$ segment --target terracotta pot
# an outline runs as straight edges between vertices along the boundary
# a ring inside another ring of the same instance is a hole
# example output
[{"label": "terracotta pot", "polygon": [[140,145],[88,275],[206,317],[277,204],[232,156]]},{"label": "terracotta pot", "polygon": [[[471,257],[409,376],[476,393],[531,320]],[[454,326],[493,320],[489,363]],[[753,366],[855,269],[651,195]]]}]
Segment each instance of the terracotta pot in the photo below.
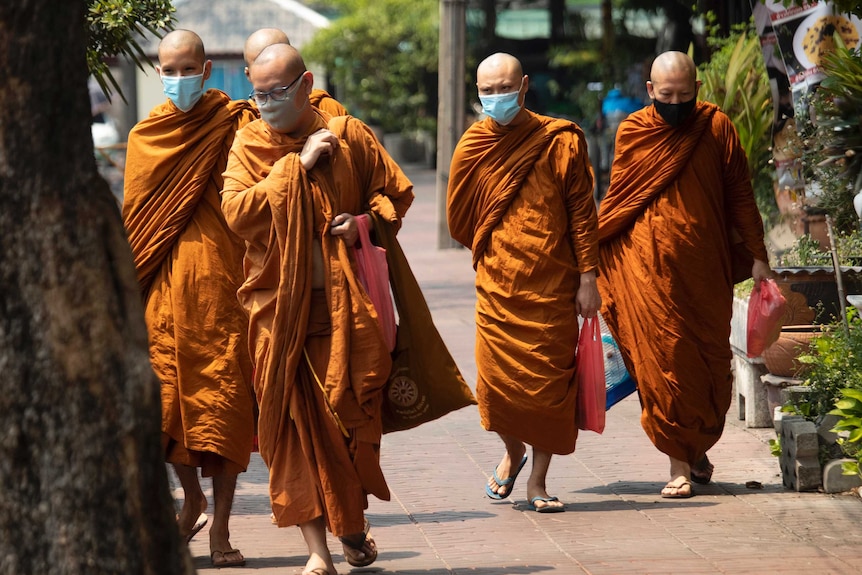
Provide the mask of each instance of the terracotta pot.
[{"label": "terracotta pot", "polygon": [[794,326],[784,326],[781,331],[778,340],[771,345],[763,352],[762,357],[769,373],[783,377],[797,377],[805,366],[797,360],[798,356],[808,352],[810,343],[814,336],[818,334],[820,330],[818,325],[798,325]]},{"label": "terracotta pot", "polygon": [[[786,317],[785,324],[800,324],[804,322],[814,324],[826,324],[841,316],[841,309],[834,270],[829,266],[804,266],[788,268],[775,268],[777,284],[790,304],[790,298],[803,296],[813,318],[809,319],[799,316],[793,320]],[[842,267],[842,280],[845,294],[862,294],[862,267]]]}]

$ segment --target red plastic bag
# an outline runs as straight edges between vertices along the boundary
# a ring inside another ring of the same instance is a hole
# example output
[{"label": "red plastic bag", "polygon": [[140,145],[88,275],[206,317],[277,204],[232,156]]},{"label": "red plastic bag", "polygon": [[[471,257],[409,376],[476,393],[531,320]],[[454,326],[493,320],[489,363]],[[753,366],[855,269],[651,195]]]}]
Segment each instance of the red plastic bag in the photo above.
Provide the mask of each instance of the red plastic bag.
[{"label": "red plastic bag", "polygon": [[384,338],[390,352],[395,348],[397,329],[392,297],[390,291],[388,266],[385,249],[375,245],[370,241],[369,232],[368,216],[364,214],[355,217],[360,235],[354,247],[357,266],[358,278],[365,289],[377,313]]},{"label": "red plastic bag", "polygon": [[753,289],[749,297],[747,327],[747,354],[749,358],[758,357],[773,343],[778,339],[782,326],[782,317],[785,311],[786,301],[774,279],[766,279],[761,281],[759,290]]},{"label": "red plastic bag", "polygon": [[576,375],[579,388],[577,393],[576,410],[576,421],[579,429],[593,431],[601,434],[605,428],[606,405],[606,387],[604,367],[603,346],[598,317],[585,318],[580,334],[576,359]]}]

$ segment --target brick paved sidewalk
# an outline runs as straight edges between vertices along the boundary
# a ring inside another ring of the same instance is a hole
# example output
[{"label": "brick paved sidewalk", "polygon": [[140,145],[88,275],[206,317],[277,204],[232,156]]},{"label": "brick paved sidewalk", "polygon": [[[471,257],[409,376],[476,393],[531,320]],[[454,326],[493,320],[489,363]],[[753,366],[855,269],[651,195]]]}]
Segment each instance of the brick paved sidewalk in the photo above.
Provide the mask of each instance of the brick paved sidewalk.
[{"label": "brick paved sidewalk", "polygon": [[[716,467],[712,485],[695,485],[696,497],[685,500],[663,500],[658,495],[668,476],[668,459],[653,448],[640,427],[638,401],[633,395],[610,410],[604,434],[582,432],[575,454],[553,458],[547,488],[567,504],[567,513],[543,515],[526,510],[526,468],[510,500],[494,502],[484,496],[483,485],[502,455],[503,447],[495,435],[482,431],[475,406],[467,408],[421,427],[384,436],[382,463],[393,495],[389,503],[372,499],[368,514],[381,554],[374,565],[351,572],[412,575],[493,575],[723,573],[728,574],[862,574],[862,500],[855,494],[796,493],[783,488],[777,459],[770,455],[766,441],[775,435],[771,429],[751,429],[735,419],[736,406],[731,407],[724,437],[709,454]],[[473,274],[468,250],[437,250],[435,175],[430,170],[407,170],[416,185],[417,197],[399,236],[443,337],[471,386],[475,384],[473,304]],[[307,556],[297,528],[279,529],[270,523],[266,471],[256,453],[248,472],[241,475],[231,521],[232,541],[247,557],[246,567],[218,569],[219,574],[300,574]],[[207,527],[189,545],[201,573],[216,572],[209,564]],[[340,543],[330,538],[339,574],[352,571],[340,554]],[[748,481],[760,482],[762,489],[746,489]]]}]

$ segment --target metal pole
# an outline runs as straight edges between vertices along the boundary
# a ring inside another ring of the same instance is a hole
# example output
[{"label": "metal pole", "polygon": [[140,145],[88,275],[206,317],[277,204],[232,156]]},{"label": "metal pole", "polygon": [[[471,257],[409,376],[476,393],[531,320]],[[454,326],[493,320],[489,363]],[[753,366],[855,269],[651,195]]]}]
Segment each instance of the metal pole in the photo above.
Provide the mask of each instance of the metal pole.
[{"label": "metal pole", "polygon": [[437,245],[439,249],[454,248],[460,245],[450,237],[446,215],[446,199],[450,164],[455,147],[463,132],[465,123],[465,70],[466,0],[440,0],[439,60],[438,73],[438,92],[439,98],[437,140],[437,178],[436,197],[438,224],[438,240]]}]

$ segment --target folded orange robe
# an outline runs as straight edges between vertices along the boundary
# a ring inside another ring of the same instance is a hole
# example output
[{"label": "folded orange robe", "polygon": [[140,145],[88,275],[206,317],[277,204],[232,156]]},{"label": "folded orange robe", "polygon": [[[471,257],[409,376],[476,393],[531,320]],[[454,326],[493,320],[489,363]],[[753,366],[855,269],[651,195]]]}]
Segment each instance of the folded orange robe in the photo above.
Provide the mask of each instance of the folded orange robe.
[{"label": "folded orange robe", "polygon": [[577,433],[575,417],[576,381],[574,374],[578,324],[575,302],[580,273],[597,269],[596,210],[592,195],[593,177],[582,131],[575,124],[530,113],[528,120],[515,126],[501,126],[489,119],[473,124],[459,141],[452,159],[447,200],[449,230],[453,238],[472,249],[476,278],[477,300],[476,322],[477,398],[482,425],[486,429],[517,438],[541,450],[561,454],[574,452]]},{"label": "folded orange robe", "polygon": [[736,227],[752,257],[767,261],[762,221],[754,199],[746,157],[730,119],[712,104],[699,102],[692,117],[676,130],[665,124],[652,105],[630,115],[619,127],[610,185],[600,207],[599,222],[601,272],[598,283],[603,299],[603,314],[622,351],[628,370],[637,382],[642,408],[641,422],[648,436],[662,453],[694,465],[720,438],[731,399],[731,351],[729,342],[732,307],[732,291],[729,229]]},{"label": "folded orange robe", "polygon": [[[388,501],[389,492],[379,464],[382,392],[391,368],[391,358],[371,302],[356,277],[354,260],[342,238],[330,234],[330,222],[339,213],[359,214],[372,209],[397,228],[413,199],[412,185],[363,123],[348,117],[333,118],[317,110],[316,125],[309,133],[329,125],[342,145],[329,157],[322,157],[309,172],[302,167],[298,156],[306,140],[272,132],[264,121],[252,122],[237,134],[225,173],[222,207],[231,228],[246,241],[245,281],[238,294],[250,317],[250,341],[255,362],[255,390],[260,403],[259,436],[261,454],[270,471],[270,494],[273,510],[280,526],[300,524],[323,515],[331,532],[337,536],[361,532],[368,493]],[[312,247],[318,241],[323,255],[325,290],[311,289]]]},{"label": "folded orange robe", "polygon": [[348,115],[346,108],[326,91],[319,89],[313,89],[309,96],[309,100],[311,105],[327,113],[332,116],[341,116]]},{"label": "folded orange robe", "polygon": [[[151,363],[161,383],[163,429],[168,461],[203,467],[207,475],[224,468],[234,472],[246,469],[253,444],[254,422],[254,400],[251,384],[251,366],[247,344],[247,316],[237,300],[236,291],[242,280],[243,243],[228,229],[220,208],[221,175],[237,128],[255,118],[247,101],[232,101],[222,92],[209,90],[189,113],[182,113],[169,101],[153,109],[149,117],[137,124],[129,135],[124,186],[123,216],[145,302],[145,317],[149,333]],[[215,454],[225,461],[202,454]]]}]

